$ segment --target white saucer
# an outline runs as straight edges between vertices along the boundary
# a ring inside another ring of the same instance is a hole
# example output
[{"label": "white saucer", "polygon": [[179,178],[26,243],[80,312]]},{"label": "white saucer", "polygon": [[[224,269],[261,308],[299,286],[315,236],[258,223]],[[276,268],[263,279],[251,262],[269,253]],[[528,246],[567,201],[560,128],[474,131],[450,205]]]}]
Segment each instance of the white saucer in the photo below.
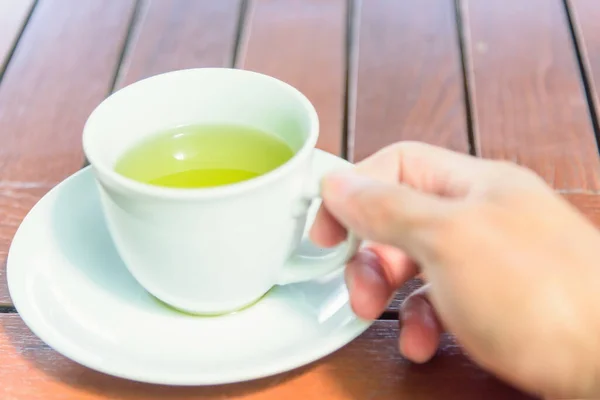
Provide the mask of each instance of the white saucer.
[{"label": "white saucer", "polygon": [[[258,378],[290,370],[318,359],[342,347],[368,328],[369,323],[358,319],[351,310],[342,274],[337,273],[316,281],[273,288],[262,300],[247,309],[221,317],[203,317],[184,315],[165,306],[142,289],[127,271],[114,248],[105,226],[91,169],[87,167],[58,185],[39,201],[23,221],[13,240],[8,257],[7,273],[11,297],[20,315],[33,332],[58,352],[86,366],[108,374],[145,382],[178,385],[201,385],[227,383]],[[314,166],[317,171],[343,168],[348,162],[323,152],[315,151]]]}]

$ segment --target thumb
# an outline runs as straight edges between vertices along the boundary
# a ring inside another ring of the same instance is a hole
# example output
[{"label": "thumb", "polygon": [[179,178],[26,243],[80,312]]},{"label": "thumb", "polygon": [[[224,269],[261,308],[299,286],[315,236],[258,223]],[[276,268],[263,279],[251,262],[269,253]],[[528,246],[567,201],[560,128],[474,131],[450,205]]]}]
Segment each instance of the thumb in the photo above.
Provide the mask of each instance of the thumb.
[{"label": "thumb", "polygon": [[328,211],[345,227],[364,239],[401,248],[413,257],[427,246],[428,238],[438,222],[449,209],[451,202],[443,198],[421,192],[400,183],[392,184],[384,183],[353,172],[345,171],[330,175],[323,180],[322,189],[323,202]]}]

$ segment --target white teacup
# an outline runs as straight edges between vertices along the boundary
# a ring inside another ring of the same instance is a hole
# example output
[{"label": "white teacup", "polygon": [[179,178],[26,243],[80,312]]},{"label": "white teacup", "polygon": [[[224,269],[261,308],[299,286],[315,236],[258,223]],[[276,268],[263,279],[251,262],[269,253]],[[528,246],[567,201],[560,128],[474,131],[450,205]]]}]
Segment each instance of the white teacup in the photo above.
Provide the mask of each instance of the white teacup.
[{"label": "white teacup", "polygon": [[[135,279],[150,293],[171,306],[191,313],[216,314],[236,310],[254,302],[275,285],[313,279],[341,268],[356,251],[359,242],[351,235],[336,251],[321,258],[303,257],[296,251],[306,224],[306,211],[318,192],[320,177],[311,176],[311,158],[318,136],[318,117],[310,101],[296,89],[274,78],[248,71],[220,68],[207,68],[176,71],[152,77],[133,84],[111,95],[92,112],[84,128],[83,143],[85,153],[94,170],[109,231],[124,262]],[[243,182],[210,188],[186,189],[158,187],[131,180],[114,171],[114,165],[124,152],[149,135],[175,126],[200,123],[213,124],[223,123],[250,126],[279,136],[295,150],[295,155],[286,163],[271,172]]]}]

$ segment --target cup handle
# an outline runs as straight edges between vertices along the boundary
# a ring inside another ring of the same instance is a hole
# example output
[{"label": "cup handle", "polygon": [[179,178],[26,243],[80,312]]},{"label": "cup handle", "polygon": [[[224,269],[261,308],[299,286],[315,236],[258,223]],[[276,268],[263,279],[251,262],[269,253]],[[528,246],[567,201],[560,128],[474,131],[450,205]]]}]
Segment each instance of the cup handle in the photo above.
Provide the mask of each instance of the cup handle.
[{"label": "cup handle", "polygon": [[[355,255],[361,243],[360,239],[352,232],[348,231],[347,238],[340,244],[331,251],[322,256],[306,257],[299,253],[297,248],[283,267],[278,279],[277,284],[282,285],[310,280],[318,278],[345,267],[346,263]],[[309,206],[313,201],[321,198],[320,193],[317,193],[306,198],[306,202]],[[310,207],[304,207],[305,211]]]}]

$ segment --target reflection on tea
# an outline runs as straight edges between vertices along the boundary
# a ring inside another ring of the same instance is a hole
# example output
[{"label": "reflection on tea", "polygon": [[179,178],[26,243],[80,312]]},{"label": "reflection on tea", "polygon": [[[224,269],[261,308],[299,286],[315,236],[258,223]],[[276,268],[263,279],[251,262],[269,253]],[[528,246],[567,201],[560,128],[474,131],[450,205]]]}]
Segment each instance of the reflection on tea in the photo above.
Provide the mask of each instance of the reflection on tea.
[{"label": "reflection on tea", "polygon": [[287,162],[294,154],[289,145],[277,136],[249,127],[234,125],[188,125],[162,131],[138,143],[126,152],[116,163],[115,171],[126,177],[141,182],[159,186],[175,188],[199,188],[226,185],[247,180],[269,172]]}]

